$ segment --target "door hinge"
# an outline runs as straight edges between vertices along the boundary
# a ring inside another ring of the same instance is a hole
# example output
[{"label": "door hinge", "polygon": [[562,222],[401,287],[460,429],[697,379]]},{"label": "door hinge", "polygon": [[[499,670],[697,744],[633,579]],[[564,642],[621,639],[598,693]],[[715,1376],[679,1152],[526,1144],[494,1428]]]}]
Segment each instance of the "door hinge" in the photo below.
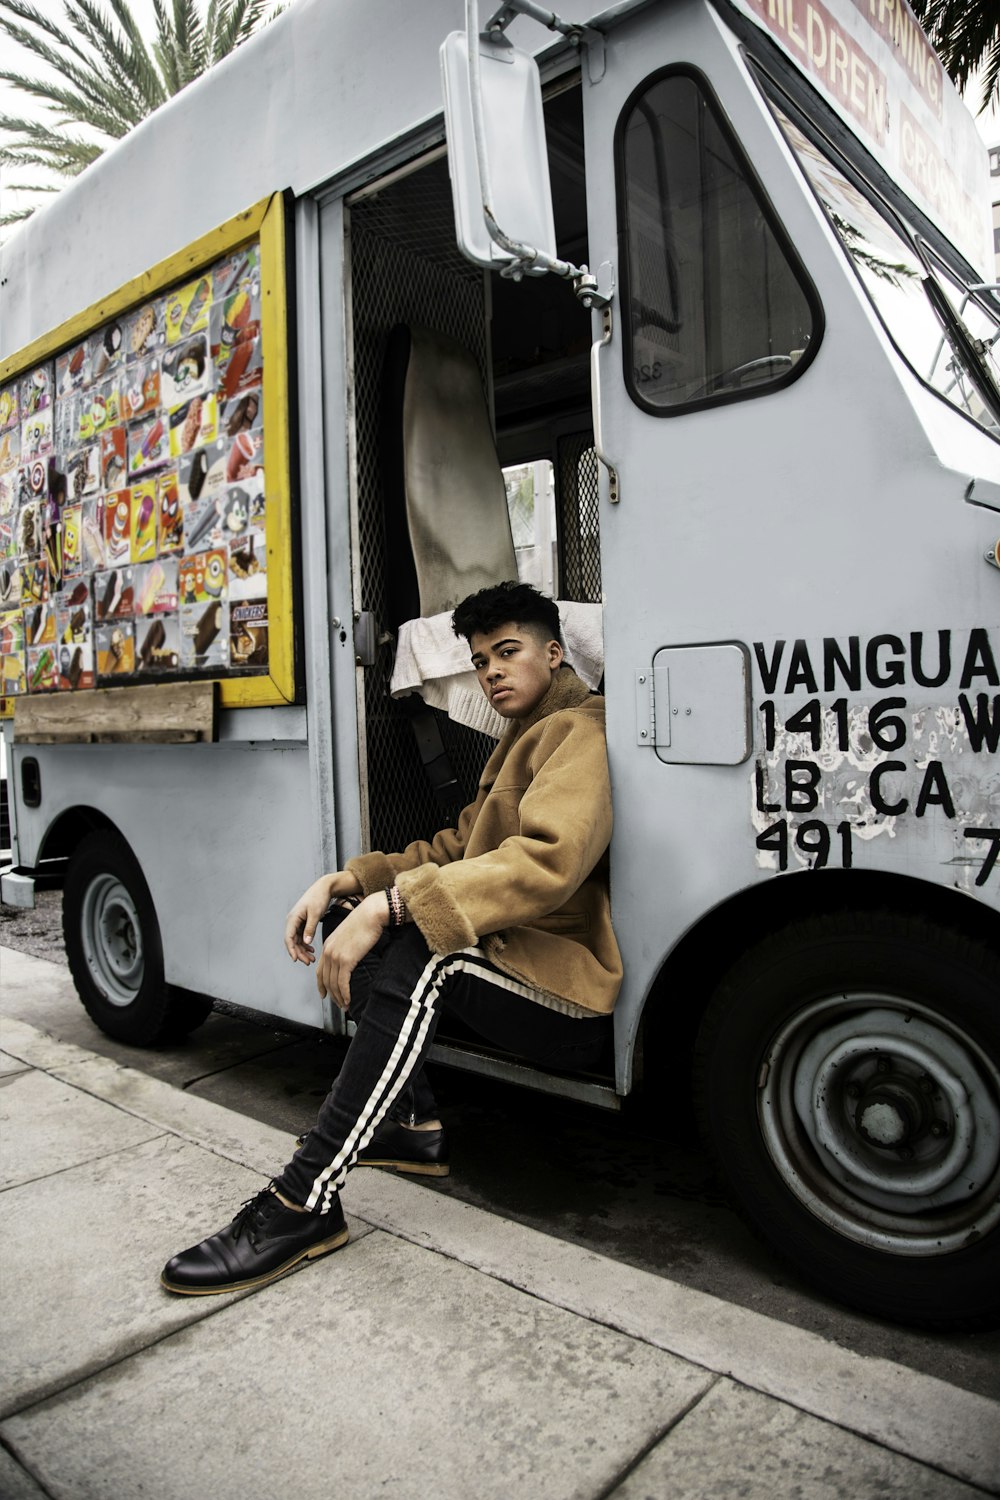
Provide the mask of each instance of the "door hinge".
[{"label": "door hinge", "polygon": [[[653,669],[649,667],[637,670],[635,676],[635,695],[637,744],[654,748],[657,743],[656,699]],[[669,744],[669,687],[668,674],[664,669],[660,674],[661,698],[665,697],[663,720],[665,727],[660,730],[661,744]]]}]

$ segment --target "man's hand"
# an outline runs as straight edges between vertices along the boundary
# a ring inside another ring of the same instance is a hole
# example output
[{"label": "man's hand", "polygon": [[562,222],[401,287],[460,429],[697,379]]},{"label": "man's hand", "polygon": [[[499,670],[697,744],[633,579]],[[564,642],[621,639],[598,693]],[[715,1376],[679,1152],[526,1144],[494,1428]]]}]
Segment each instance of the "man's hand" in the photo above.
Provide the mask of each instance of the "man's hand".
[{"label": "man's hand", "polygon": [[321,877],[308,888],[289,912],[285,924],[284,939],[286,950],[294,961],[310,964],[316,960],[312,941],[316,929],[331,902],[335,898],[360,894],[360,886],[355,876],[347,871],[339,871]]},{"label": "man's hand", "polygon": [[321,998],[328,994],[338,1007],[346,1011],[350,1003],[350,979],[356,966],[375,946],[388,924],[388,905],[384,892],[375,892],[364,899],[340,924],[324,943],[317,970],[316,983]]}]

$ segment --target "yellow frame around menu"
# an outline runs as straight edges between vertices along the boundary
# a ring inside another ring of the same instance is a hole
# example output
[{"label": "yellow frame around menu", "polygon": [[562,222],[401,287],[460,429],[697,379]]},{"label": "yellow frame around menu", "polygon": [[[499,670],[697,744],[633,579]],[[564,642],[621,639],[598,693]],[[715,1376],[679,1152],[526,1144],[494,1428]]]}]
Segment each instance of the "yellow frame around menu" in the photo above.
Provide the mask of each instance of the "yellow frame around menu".
[{"label": "yellow frame around menu", "polygon": [[285,218],[284,197],[277,192],[217,227],[0,363],[0,385],[85,337],[89,332],[171,286],[185,280],[243,244],[259,238],[261,262],[261,329],[263,369],[263,416],[266,447],[266,537],[268,588],[268,673],[252,677],[219,677],[221,700],[224,707],[274,706],[295,701],[294,619],[288,390],[288,330]]}]

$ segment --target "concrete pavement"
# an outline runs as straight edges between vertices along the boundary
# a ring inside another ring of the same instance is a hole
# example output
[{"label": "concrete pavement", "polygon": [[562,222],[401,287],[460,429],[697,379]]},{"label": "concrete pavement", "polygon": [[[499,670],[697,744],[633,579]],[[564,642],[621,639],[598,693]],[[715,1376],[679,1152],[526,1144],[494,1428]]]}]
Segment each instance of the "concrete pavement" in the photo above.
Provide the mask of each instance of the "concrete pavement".
[{"label": "concrete pavement", "polygon": [[[614,1500],[873,1496],[936,1500],[1000,1493],[1000,1404],[885,1360],[856,1355],[820,1338],[382,1173],[356,1171],[344,1199],[353,1240],[347,1247],[256,1293],[187,1299],[163,1292],[157,1275],[168,1256],[225,1223],[285,1159],[292,1145],[287,1135],[8,1017],[0,1030],[0,1500],[188,1500],[286,1492],[294,1500],[335,1495],[362,1500],[390,1491],[397,1497],[610,1497]],[[18,958],[18,984],[30,982],[31,962]]]}]

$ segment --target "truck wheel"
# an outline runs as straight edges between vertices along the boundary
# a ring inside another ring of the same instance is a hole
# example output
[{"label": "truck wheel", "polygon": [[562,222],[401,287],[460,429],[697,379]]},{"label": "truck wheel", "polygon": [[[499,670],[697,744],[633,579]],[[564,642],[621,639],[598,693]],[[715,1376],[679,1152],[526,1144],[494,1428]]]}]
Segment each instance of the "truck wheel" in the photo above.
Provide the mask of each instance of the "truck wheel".
[{"label": "truck wheel", "polygon": [[772,935],[747,952],[717,988],[700,1029],[695,1058],[695,1091],[700,1122],[735,1199],[753,1226],[800,1275],[834,1297],[880,1317],[935,1328],[986,1328],[1000,1322],[1000,957],[990,946],[930,921],[886,911],[853,912],[808,920]]},{"label": "truck wheel", "polygon": [[127,843],[113,831],[97,830],[86,837],[73,855],[65,881],[63,903],[63,931],[69,967],[86,1010],[101,1030],[116,1040],[138,1046],[149,1046],[184,1035],[206,1018],[212,1005],[201,997],[173,990],[165,983],[160,935],[155,910],[143,874]]}]

